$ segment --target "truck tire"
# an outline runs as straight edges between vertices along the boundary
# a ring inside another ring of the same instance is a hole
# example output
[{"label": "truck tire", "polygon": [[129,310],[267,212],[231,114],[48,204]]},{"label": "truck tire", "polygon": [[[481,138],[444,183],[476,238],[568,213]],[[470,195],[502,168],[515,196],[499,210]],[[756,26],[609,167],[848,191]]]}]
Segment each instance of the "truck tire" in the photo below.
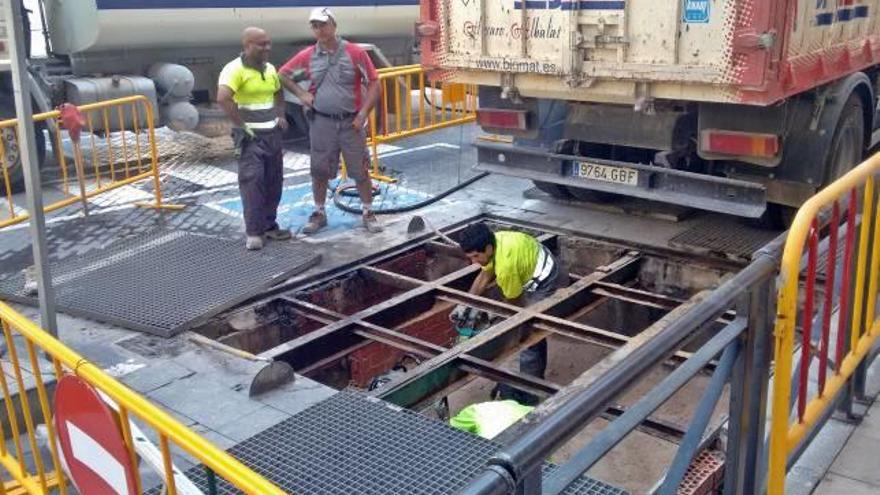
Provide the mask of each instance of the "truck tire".
[{"label": "truck tire", "polygon": [[[3,142],[3,148],[5,153],[6,167],[12,192],[16,193],[24,190],[24,175],[20,157],[20,152],[15,131],[11,128],[0,129],[0,138]],[[35,140],[38,166],[41,170],[46,160],[46,145],[43,125],[36,125],[35,132]],[[15,109],[10,94],[9,98],[4,98],[0,104],[0,119],[6,119],[15,118]],[[0,196],[5,196],[6,191],[2,173],[0,173]]]},{"label": "truck tire", "polygon": [[558,184],[548,182],[536,181],[532,181],[538,190],[548,194],[552,197],[558,199],[571,199],[571,195],[566,187]]},{"label": "truck tire", "polygon": [[[865,151],[865,120],[861,98],[857,94],[852,93],[846,103],[836,125],[824,168],[825,172],[819,190],[823,189],[848,172],[863,160]],[[786,229],[791,225],[797,212],[797,208],[781,205],[771,204],[769,210],[775,227]],[[860,204],[862,200],[861,194],[858,194]]]},{"label": "truck tire", "polygon": [[861,98],[856,94],[851,94],[846,104],[836,127],[825,169],[826,173],[821,187],[824,188],[847,173],[863,160],[865,151],[865,135],[864,130],[865,124],[863,108]]}]

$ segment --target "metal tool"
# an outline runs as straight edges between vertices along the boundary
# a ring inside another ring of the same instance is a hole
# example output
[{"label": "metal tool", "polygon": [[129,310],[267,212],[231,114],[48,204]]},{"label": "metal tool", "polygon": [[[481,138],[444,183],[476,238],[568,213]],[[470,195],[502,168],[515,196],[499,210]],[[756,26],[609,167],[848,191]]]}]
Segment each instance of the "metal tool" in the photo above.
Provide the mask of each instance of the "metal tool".
[{"label": "metal tool", "polygon": [[249,397],[253,397],[295,380],[295,374],[293,369],[288,363],[259,356],[253,354],[210,339],[200,334],[192,333],[188,337],[192,342],[244,359],[251,361],[269,363],[258,371],[252,380],[249,389]]},{"label": "metal tool", "polygon": [[409,222],[407,229],[407,234],[412,234],[422,232],[428,227],[436,234],[449,244],[457,247],[458,243],[436,228],[426,219],[418,215],[414,215]]}]

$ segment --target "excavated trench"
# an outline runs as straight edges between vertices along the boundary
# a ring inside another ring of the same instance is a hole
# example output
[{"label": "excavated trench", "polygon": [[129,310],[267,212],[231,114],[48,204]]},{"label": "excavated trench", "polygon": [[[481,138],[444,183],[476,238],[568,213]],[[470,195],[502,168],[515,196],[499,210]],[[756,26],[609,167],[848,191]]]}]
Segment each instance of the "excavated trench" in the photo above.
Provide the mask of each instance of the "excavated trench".
[{"label": "excavated trench", "polygon": [[[376,385],[383,386],[376,393],[387,400],[401,397],[395,386],[414,375],[427,376],[445,370],[436,357],[455,349],[457,334],[448,316],[477,273],[455,249],[438,242],[427,242],[375,261],[367,262],[228,316],[198,330],[205,335],[235,348],[289,362],[297,372],[333,388],[367,390]],[[532,230],[562,261],[575,285],[597,278],[598,282],[540,311],[552,324],[557,318],[573,324],[571,330],[562,326],[551,331],[536,326],[534,318],[511,328],[513,344],[488,345],[472,352],[498,369],[516,373],[519,351],[546,335],[549,343],[549,357],[545,380],[562,389],[626,342],[633,339],[698,294],[712,290],[737,269],[729,263],[694,259],[688,255],[638,251],[634,248],[573,235],[553,234]],[[590,471],[591,475],[635,492],[646,490],[664,471],[707,383],[708,372],[695,377],[652,416],[652,422],[665,428],[639,428]],[[487,400],[498,375],[474,372],[455,357],[456,374],[442,375],[443,384],[399,403],[430,416],[455,413],[468,404]],[[669,374],[679,360],[673,359],[655,369],[615,402],[621,412]],[[555,454],[553,461],[561,462],[588,442],[612,416],[597,420]],[[487,303],[495,326],[517,317],[519,309],[501,300],[496,293],[487,295],[502,304]],[[726,414],[726,401],[721,400],[712,425],[718,426]],[[711,330],[682,350],[681,359],[712,334]],[[446,397],[449,411],[436,412],[437,398]],[[619,260],[630,255],[637,262],[622,265]],[[395,391],[386,396],[380,393],[386,389]]]}]

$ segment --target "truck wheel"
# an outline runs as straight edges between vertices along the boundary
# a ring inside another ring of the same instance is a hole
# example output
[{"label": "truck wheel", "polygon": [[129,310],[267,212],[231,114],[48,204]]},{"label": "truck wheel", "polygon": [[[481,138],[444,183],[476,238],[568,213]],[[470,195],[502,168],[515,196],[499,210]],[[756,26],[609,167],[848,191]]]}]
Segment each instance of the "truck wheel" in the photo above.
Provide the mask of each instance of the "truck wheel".
[{"label": "truck wheel", "polygon": [[826,173],[821,188],[825,187],[844,175],[861,162],[864,156],[864,114],[861,100],[858,95],[852,94],[846,104],[837,125],[825,169]]},{"label": "truck wheel", "polygon": [[534,185],[541,191],[548,194],[552,197],[558,199],[572,199],[567,187],[558,184],[547,182],[537,181],[533,181]]},{"label": "truck wheel", "polygon": [[[24,190],[24,176],[20,156],[20,149],[16,137],[16,132],[13,127],[0,129],[0,136],[5,154],[5,164],[13,194]],[[42,168],[46,160],[46,145],[43,125],[36,125],[35,132],[35,141],[37,152],[37,159],[38,167]],[[0,99],[0,119],[10,119],[16,117],[14,102],[10,93]],[[2,170],[0,170],[0,197],[5,196],[6,192]]]},{"label": "truck wheel", "polygon": [[[863,160],[865,149],[864,129],[865,123],[862,102],[857,94],[852,94],[847,101],[841,114],[836,126],[824,169],[825,175],[819,189],[821,190],[848,172]],[[773,222],[776,227],[786,229],[791,225],[797,212],[797,208],[773,204],[768,212],[773,216]],[[860,204],[862,200],[861,194],[858,194]]]}]

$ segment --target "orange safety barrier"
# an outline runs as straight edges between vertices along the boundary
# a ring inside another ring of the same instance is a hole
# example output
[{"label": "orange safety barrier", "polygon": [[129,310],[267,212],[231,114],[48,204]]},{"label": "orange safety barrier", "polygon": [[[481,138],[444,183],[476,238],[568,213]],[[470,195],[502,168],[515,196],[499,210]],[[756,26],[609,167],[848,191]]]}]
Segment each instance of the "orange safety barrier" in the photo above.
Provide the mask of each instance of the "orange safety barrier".
[{"label": "orange safety barrier", "polygon": [[[71,483],[65,474],[53,418],[57,405],[50,398],[55,385],[64,375],[75,375],[93,387],[115,412],[117,422],[132,466],[145,461],[161,474],[167,494],[195,495],[204,493],[172,465],[172,446],[202,463],[215,481],[208,489],[209,493],[217,493],[216,482],[222,480],[249,495],[284,495],[284,491],[218,448],[63,344],[6,304],[0,302],[0,339],[7,349],[0,364],[0,388],[4,405],[0,430],[0,469],[5,470],[4,479],[13,481],[0,482],[0,494],[27,493],[32,495],[71,494]],[[154,430],[159,441],[158,447],[146,441],[146,437],[133,419]],[[145,489],[138,469],[133,469],[134,483],[139,494]],[[41,441],[37,433],[39,425],[45,425],[46,437]]]},{"label": "orange safety barrier", "polygon": [[[72,138],[59,110],[34,115],[33,120],[37,125],[52,120],[55,124],[51,138],[54,157],[60,171],[60,189],[65,198],[47,204],[43,211],[50,212],[81,202],[87,213],[89,199],[125,185],[153,178],[153,201],[135,204],[146,207],[181,210],[182,206],[163,203],[159,173],[159,165],[153,109],[150,100],[141,95],[127,97],[79,106],[84,133],[82,145]],[[17,151],[18,138],[17,119],[0,120],[0,157],[2,196],[6,203],[0,210],[0,228],[27,221],[29,217],[28,213],[14,204],[14,195],[22,186],[22,173]],[[42,125],[36,130],[43,133]]]},{"label": "orange safety barrier", "polygon": [[[370,116],[370,134],[368,141],[371,151],[371,175],[374,179],[393,183],[395,179],[382,174],[379,161],[378,145],[448,127],[474,122],[476,118],[477,102],[477,93],[476,86],[456,83],[433,82],[428,79],[423,68],[419,65],[383,68],[378,71],[381,90],[379,101]],[[343,167],[343,178],[346,176]]]},{"label": "orange safety barrier", "polygon": [[[769,461],[768,494],[783,494],[788,461],[792,453],[811,438],[811,433],[822,424],[823,418],[836,404],[838,396],[867,356],[880,335],[880,318],[877,311],[878,290],[880,283],[880,208],[876,199],[876,179],[880,171],[880,153],[867,160],[808,200],[798,212],[787,237],[782,260],[775,332],[775,369],[773,387]],[[799,360],[794,361],[797,340],[801,342]],[[823,213],[831,220],[824,226],[820,220]],[[807,257],[806,266],[801,266],[805,249]],[[827,250],[819,249],[827,239]]]}]

